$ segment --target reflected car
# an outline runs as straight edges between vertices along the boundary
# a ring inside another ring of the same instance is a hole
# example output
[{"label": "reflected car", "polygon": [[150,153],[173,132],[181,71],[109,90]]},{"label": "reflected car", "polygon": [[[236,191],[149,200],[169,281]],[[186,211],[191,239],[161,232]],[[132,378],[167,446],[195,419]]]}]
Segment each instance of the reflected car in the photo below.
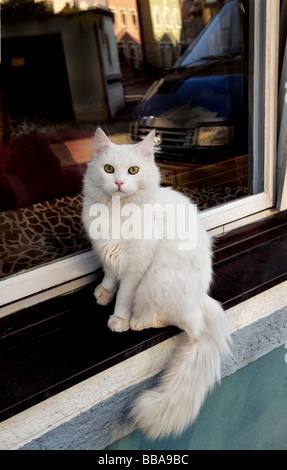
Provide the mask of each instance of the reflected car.
[{"label": "reflected car", "polygon": [[247,92],[243,45],[243,17],[245,13],[242,3],[237,0],[228,0],[195,41],[185,52],[166,76],[154,82],[134,111],[131,124],[131,137],[134,142],[141,141],[154,127],[156,131],[156,156],[170,157],[173,159],[200,163],[211,162],[241,154],[247,153]]}]

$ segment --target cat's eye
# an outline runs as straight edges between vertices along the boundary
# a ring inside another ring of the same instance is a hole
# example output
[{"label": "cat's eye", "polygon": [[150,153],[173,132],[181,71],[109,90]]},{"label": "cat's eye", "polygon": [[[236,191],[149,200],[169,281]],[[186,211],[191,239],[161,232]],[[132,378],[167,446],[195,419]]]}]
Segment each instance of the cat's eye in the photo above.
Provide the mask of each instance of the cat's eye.
[{"label": "cat's eye", "polygon": [[129,173],[133,175],[137,173],[138,173],[139,169],[139,167],[135,166],[133,166],[129,168],[128,171]]},{"label": "cat's eye", "polygon": [[107,164],[104,166],[104,170],[108,173],[113,173],[114,171],[114,167],[111,165]]}]

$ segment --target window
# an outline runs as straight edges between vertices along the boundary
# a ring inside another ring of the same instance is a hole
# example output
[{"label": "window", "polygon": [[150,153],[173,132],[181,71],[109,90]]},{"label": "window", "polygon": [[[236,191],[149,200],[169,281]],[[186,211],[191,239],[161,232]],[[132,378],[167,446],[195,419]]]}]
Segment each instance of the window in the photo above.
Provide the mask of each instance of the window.
[{"label": "window", "polygon": [[180,29],[182,25],[181,22],[180,14],[179,10],[175,9],[173,11],[173,21],[175,28],[176,28]]},{"label": "window", "polygon": [[131,24],[136,28],[140,27],[139,26],[138,21],[138,16],[136,11],[134,10],[130,10],[131,20]]},{"label": "window", "polygon": [[166,8],[164,8],[164,17],[165,31],[168,32],[171,30],[171,19],[170,10]]},{"label": "window", "polygon": [[127,27],[127,13],[125,9],[124,8],[120,8],[119,10],[121,26],[125,28]]},{"label": "window", "polygon": [[[279,166],[280,180],[276,180],[277,96],[278,65],[276,53],[278,42],[280,1],[274,0],[256,0],[249,2],[231,0],[223,4],[219,1],[212,4],[213,19],[204,25],[204,11],[181,21],[175,12],[154,7],[150,14],[144,2],[139,1],[139,11],[132,11],[133,25],[141,23],[145,54],[146,81],[137,85],[131,63],[123,77],[128,113],[121,114],[124,101],[118,102],[123,92],[122,84],[116,80],[123,71],[118,60],[114,65],[117,49],[111,14],[107,11],[104,24],[95,11],[67,17],[42,11],[47,21],[33,18],[35,35],[31,36],[20,18],[14,26],[5,27],[5,8],[2,28],[1,101],[0,119],[4,123],[1,139],[1,248],[2,269],[0,287],[2,305],[12,304],[7,309],[13,310],[13,303],[24,298],[33,303],[32,294],[55,295],[57,286],[69,290],[90,281],[96,268],[95,260],[81,225],[81,181],[91,154],[92,137],[98,122],[115,142],[139,141],[152,127],[156,128],[159,147],[156,157],[161,170],[162,184],[174,186],[188,195],[198,204],[204,224],[212,234],[221,234],[227,229],[270,214],[275,210],[277,191],[280,210],[286,206],[286,157],[282,150]],[[176,63],[175,43],[158,43],[152,34],[162,27],[162,18],[165,25],[181,32],[186,50]],[[105,43],[96,44],[96,28],[108,33],[112,71],[102,70]],[[128,29],[127,10],[120,9],[120,23]],[[197,33],[196,42],[189,42],[187,29]],[[125,42],[119,42],[120,55],[124,55]],[[21,66],[12,67],[17,58],[21,58]],[[131,131],[130,120],[125,117],[130,112],[133,116]],[[139,107],[135,111],[139,98],[145,96]],[[114,109],[116,105],[116,119],[110,119]],[[42,87],[35,87],[35,76]],[[163,66],[173,67],[170,74]]]},{"label": "window", "polygon": [[163,66],[167,68],[171,67],[174,62],[174,48],[172,43],[161,41],[160,44],[160,49],[162,58],[162,62]]},{"label": "window", "polygon": [[128,45],[123,42],[124,41],[119,41],[118,44],[118,51],[120,64],[125,63],[126,59],[128,56]]},{"label": "window", "polygon": [[153,7],[153,22],[154,20],[155,29],[161,29],[162,27],[161,13],[159,7]]},{"label": "window", "polygon": [[111,6],[109,7],[112,12],[114,16],[114,22],[116,29],[119,25],[118,22],[119,24],[118,12],[115,7],[111,7]]}]

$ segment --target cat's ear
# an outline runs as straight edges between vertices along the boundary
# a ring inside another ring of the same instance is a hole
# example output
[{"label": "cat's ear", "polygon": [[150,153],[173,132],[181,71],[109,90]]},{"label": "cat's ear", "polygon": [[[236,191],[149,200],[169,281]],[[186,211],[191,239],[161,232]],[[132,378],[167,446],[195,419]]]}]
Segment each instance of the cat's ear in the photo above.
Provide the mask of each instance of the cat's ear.
[{"label": "cat's ear", "polygon": [[95,134],[94,143],[93,148],[94,146],[94,156],[96,156],[106,151],[110,148],[111,144],[111,142],[107,136],[100,127],[98,127]]},{"label": "cat's ear", "polygon": [[153,129],[145,138],[145,139],[138,144],[138,148],[143,155],[149,157],[149,158],[153,158],[154,145],[155,135],[155,130]]}]

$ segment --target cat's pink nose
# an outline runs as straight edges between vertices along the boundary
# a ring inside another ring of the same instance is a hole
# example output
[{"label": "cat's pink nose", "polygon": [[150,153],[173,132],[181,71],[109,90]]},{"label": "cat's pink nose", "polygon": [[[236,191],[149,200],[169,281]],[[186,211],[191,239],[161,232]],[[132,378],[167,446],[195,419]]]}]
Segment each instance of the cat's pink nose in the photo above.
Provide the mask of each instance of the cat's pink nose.
[{"label": "cat's pink nose", "polygon": [[121,186],[125,183],[122,181],[116,180],[115,183],[118,187],[119,191],[121,188]]}]

